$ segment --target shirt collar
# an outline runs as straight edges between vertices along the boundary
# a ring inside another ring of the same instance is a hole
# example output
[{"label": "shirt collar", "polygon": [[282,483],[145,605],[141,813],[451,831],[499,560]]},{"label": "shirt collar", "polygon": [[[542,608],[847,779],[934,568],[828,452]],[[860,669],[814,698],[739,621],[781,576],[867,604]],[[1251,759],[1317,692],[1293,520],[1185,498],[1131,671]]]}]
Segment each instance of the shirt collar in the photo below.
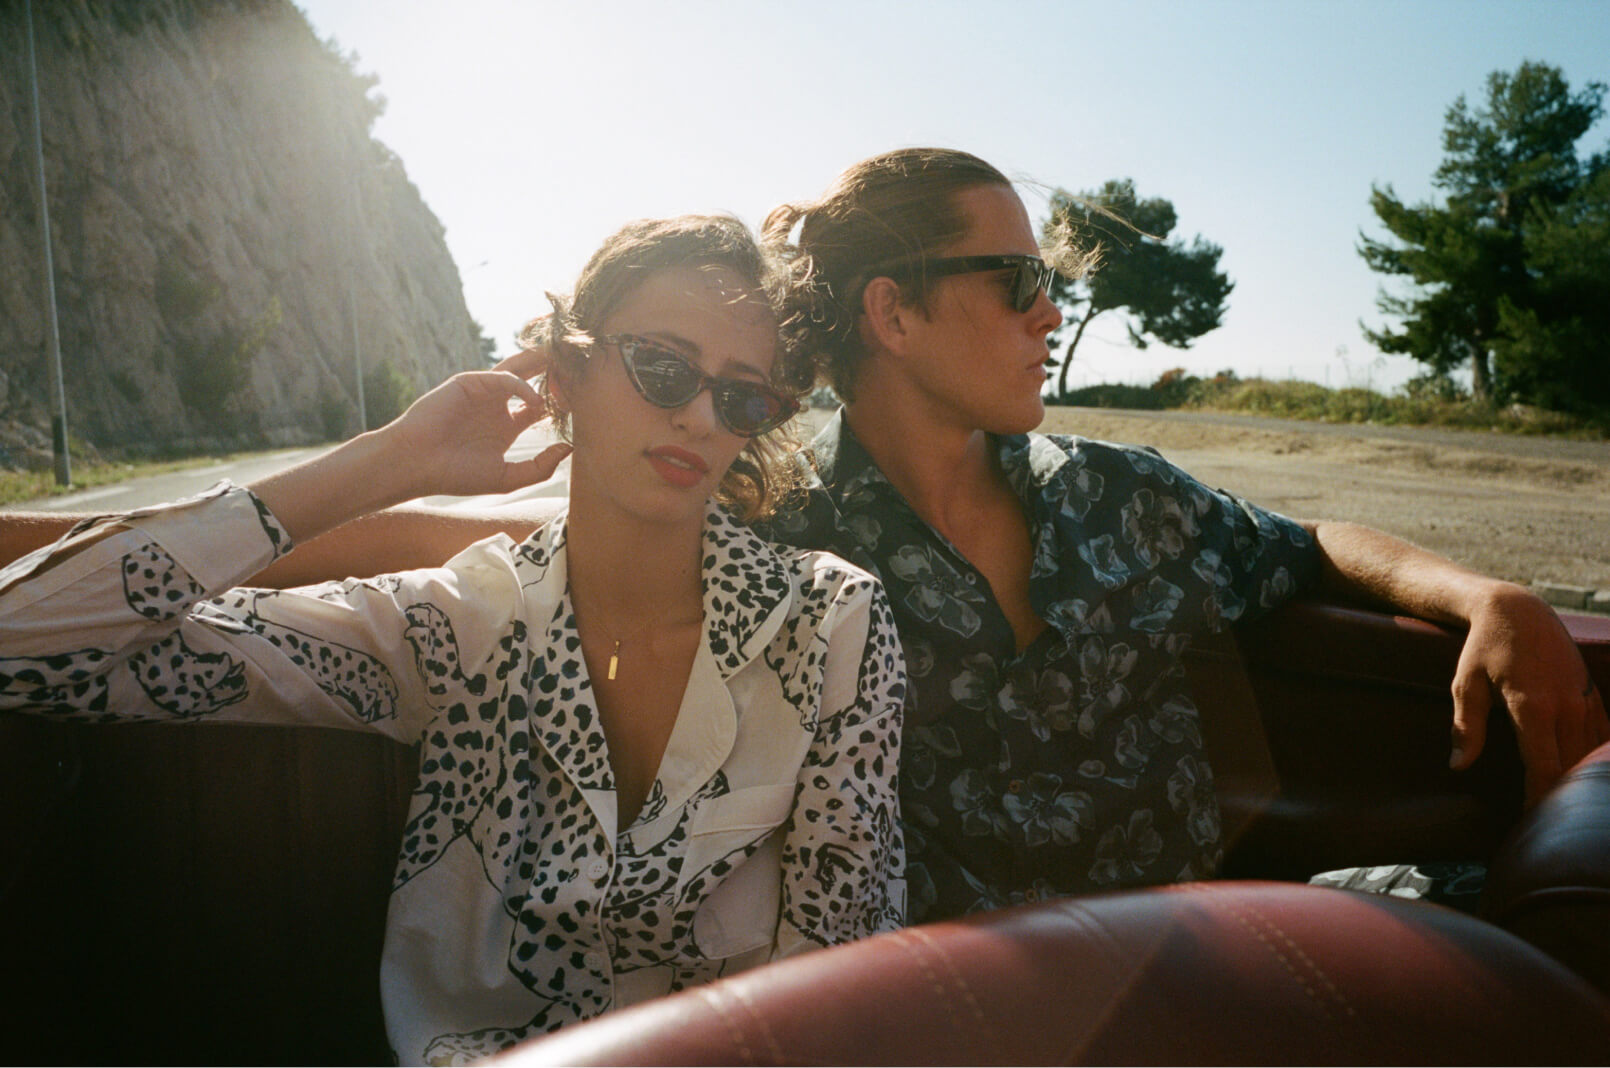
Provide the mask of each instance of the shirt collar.
[{"label": "shirt collar", "polygon": [[[991,436],[1002,472],[1024,506],[1036,555],[1030,577],[1030,599],[1043,618],[1065,632],[1085,615],[1089,599],[1099,599],[1105,591],[1088,588],[1081,580],[1087,569],[1064,564],[1064,554],[1084,540],[1083,510],[1077,506],[1085,492],[1082,457],[1076,459],[1064,445],[1039,433]],[[840,522],[868,507],[876,509],[882,495],[916,519],[910,508],[850,429],[840,407],[809,446],[813,468],[839,509]],[[1052,502],[1073,494],[1071,506],[1057,510]]]},{"label": "shirt collar", "polygon": [[[707,503],[701,539],[701,564],[705,641],[725,681],[760,654],[786,619],[792,598],[789,570],[776,547],[739,522],[713,499]],[[568,559],[564,550],[568,540],[568,512],[563,512],[532,535],[519,554],[543,570],[538,578],[543,594],[557,604],[568,588]]]},{"label": "shirt collar", "polygon": [[[840,501],[862,487],[881,485],[899,495],[847,424],[842,406],[830,418],[808,447],[811,463],[821,484]],[[1068,460],[1067,453],[1041,434],[990,435],[996,449],[1001,469],[1022,500],[1034,499],[1029,489],[1047,485]]]},{"label": "shirt collar", "polygon": [[739,522],[713,500],[707,506],[704,528],[702,572],[706,641],[725,678],[730,677],[764,650],[781,626],[790,609],[792,585],[788,568],[776,547]]}]

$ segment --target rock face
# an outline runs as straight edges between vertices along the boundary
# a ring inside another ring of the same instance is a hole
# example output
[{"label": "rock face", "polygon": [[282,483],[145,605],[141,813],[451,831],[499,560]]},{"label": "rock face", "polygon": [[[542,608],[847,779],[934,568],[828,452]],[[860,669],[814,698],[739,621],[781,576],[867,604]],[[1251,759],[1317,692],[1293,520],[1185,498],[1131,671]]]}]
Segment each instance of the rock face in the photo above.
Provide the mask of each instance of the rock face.
[{"label": "rock face", "polygon": [[[368,132],[381,106],[369,97],[374,83],[315,35],[290,0],[33,0],[44,159],[70,434],[95,445],[171,449],[223,444],[310,442],[357,431],[357,362],[364,368],[370,421],[411,394],[481,359],[481,331],[468,314],[442,227],[408,179],[399,160]],[[10,420],[10,452],[49,429],[48,325],[23,1],[0,0],[0,420]]]}]

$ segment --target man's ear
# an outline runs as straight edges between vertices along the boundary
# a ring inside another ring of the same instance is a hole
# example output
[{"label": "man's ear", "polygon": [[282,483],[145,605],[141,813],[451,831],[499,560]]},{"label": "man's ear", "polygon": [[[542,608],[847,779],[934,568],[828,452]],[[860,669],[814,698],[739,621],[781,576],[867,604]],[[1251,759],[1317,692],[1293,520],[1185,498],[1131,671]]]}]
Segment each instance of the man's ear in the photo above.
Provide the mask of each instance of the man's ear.
[{"label": "man's ear", "polygon": [[904,351],[909,341],[911,318],[919,310],[903,302],[899,284],[887,276],[880,276],[867,283],[862,294],[862,312],[863,340],[870,343],[869,348],[897,353]]}]

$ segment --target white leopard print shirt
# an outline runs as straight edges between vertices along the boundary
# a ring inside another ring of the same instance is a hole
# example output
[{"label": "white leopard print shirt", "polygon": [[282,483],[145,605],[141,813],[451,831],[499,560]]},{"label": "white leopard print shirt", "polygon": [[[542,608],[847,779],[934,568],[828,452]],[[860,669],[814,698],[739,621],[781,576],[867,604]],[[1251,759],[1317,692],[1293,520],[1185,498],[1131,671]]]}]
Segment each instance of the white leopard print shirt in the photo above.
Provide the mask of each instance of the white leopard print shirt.
[{"label": "white leopard print shirt", "polygon": [[262,721],[372,729],[420,747],[420,771],[394,881],[381,980],[391,1044],[403,1063],[473,1061],[535,1034],[788,954],[898,927],[904,915],[903,858],[895,780],[904,681],[902,656],[883,591],[865,572],[829,555],[771,546],[712,505],[704,530],[705,633],[657,779],[639,818],[618,836],[612,780],[567,592],[563,517],[520,545],[500,536],[472,546],[441,568],[285,591],[231,588],[290,548],[277,522],[250,492],[223,484],[198,498],[83,529],[0,572],[0,708],[97,718]]}]

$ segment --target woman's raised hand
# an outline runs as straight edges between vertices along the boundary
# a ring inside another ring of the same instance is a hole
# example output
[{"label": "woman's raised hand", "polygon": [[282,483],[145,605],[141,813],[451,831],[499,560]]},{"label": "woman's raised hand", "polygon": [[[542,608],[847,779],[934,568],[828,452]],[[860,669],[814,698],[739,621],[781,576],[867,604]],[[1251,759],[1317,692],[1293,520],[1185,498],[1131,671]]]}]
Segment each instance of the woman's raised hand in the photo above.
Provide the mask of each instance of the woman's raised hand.
[{"label": "woman's raised hand", "polygon": [[[552,445],[528,459],[510,460],[507,455],[518,436],[542,419],[547,412],[543,399],[522,370],[533,363],[523,353],[503,361],[493,370],[457,374],[415,401],[403,415],[377,433],[386,441],[385,453],[398,463],[409,465],[415,473],[415,496],[507,493],[546,480],[571,449],[565,444]],[[520,373],[502,368],[522,366]]]},{"label": "woman's raised hand", "polygon": [[528,381],[546,374],[550,368],[550,352],[545,346],[539,349],[528,349],[517,352],[500,360],[491,370],[495,371],[508,372]]},{"label": "woman's raised hand", "polygon": [[457,374],[415,401],[400,417],[378,430],[361,435],[320,456],[253,483],[252,488],[296,541],[305,541],[349,519],[419,497],[441,495],[461,496],[506,493],[547,480],[571,448],[557,443],[526,459],[510,460],[507,455],[517,436],[543,418],[546,408],[539,393],[523,375],[524,368],[539,366],[526,353],[498,365],[522,368],[521,372],[497,369]]}]

